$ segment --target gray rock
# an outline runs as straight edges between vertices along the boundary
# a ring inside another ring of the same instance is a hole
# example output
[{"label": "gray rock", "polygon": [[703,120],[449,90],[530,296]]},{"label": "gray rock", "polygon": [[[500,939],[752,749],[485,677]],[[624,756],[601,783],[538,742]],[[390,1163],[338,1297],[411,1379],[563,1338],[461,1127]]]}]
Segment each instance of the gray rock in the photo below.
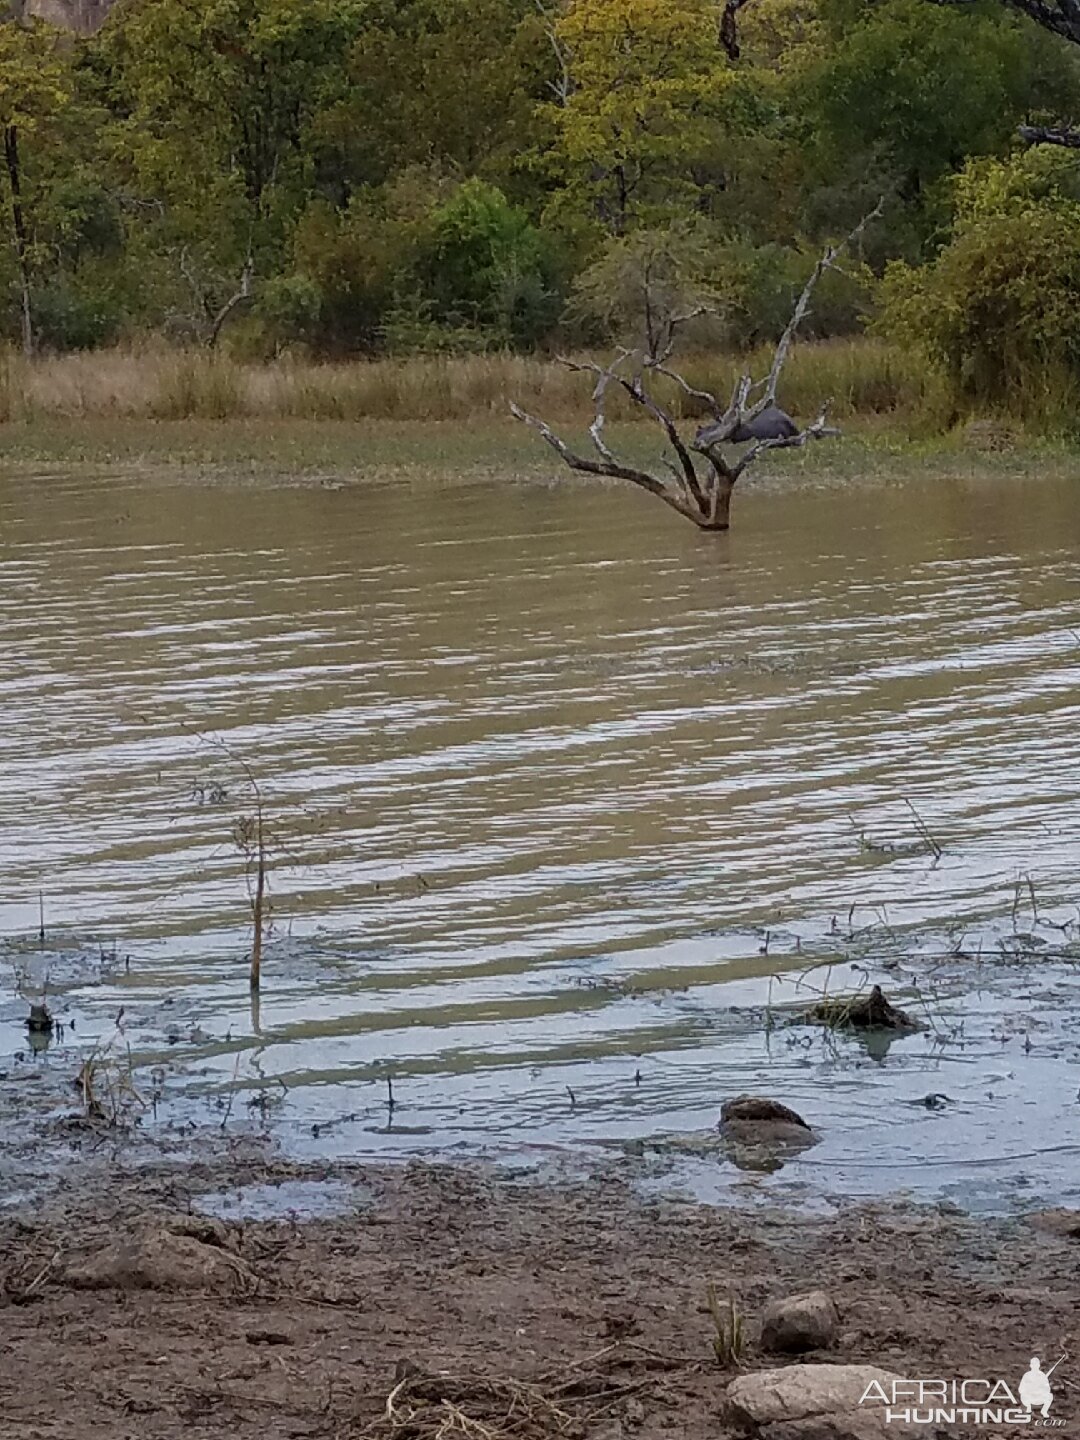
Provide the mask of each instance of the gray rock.
[{"label": "gray rock", "polygon": [[815,1290],[772,1301],[765,1308],[762,1319],[761,1344],[765,1350],[777,1353],[795,1354],[815,1350],[830,1348],[835,1342],[839,1327],[839,1314],[830,1296],[822,1290]]},{"label": "gray rock", "polygon": [[256,1289],[256,1277],[243,1260],[214,1244],[207,1244],[189,1235],[173,1233],[164,1229],[154,1229],[143,1233],[119,1237],[92,1253],[74,1257],[65,1269],[66,1282],[74,1289],[96,1289],[227,1292],[249,1294]]},{"label": "gray rock", "polygon": [[778,1102],[762,1097],[742,1095],[724,1103],[721,1108],[719,1130],[722,1137],[742,1145],[766,1145],[803,1148],[815,1143],[816,1137],[813,1131],[796,1112]]},{"label": "gray rock", "polygon": [[[893,1382],[902,1378],[872,1365],[794,1364],[784,1368],[741,1375],[727,1389],[727,1419],[734,1426],[769,1440],[889,1440],[896,1440],[898,1427],[885,1425],[885,1406],[872,1400],[860,1406],[860,1399],[875,1380],[888,1393]],[[928,1432],[904,1426],[904,1440],[924,1439]]]}]

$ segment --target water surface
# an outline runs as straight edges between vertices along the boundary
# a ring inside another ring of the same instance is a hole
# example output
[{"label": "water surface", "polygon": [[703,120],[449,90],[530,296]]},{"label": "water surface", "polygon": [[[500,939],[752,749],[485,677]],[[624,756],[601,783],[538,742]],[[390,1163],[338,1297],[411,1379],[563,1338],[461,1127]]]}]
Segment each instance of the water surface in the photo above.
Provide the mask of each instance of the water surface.
[{"label": "water surface", "polygon": [[[141,1064],[163,1066],[165,1093],[243,1110],[255,1098],[294,1150],[354,1154],[638,1141],[709,1128],[724,1095],[764,1089],[823,1125],[826,1141],[782,1173],[818,1190],[877,1191],[905,1186],[993,1205],[1007,1189],[1062,1199],[1080,1187],[1073,961],[1079,881],[1080,511],[1074,482],[769,483],[739,496],[731,535],[704,537],[645,497],[615,489],[426,477],[352,486],[228,484],[88,472],[0,477],[0,944],[31,990],[47,971],[77,1029],[37,1063],[70,1069],[72,1052],[122,1027]],[[778,977],[806,972],[806,987],[846,987],[872,974],[914,1001],[932,1029],[878,1052],[765,1023],[766,1008],[800,1000]],[[258,781],[270,836],[273,912],[261,1005],[252,1015],[245,970],[250,915],[232,822],[255,809],[246,767]],[[0,1007],[0,1053],[22,1048],[21,1001]],[[951,1098],[943,1111],[905,1104],[933,1091]],[[944,853],[929,854],[920,822]]]}]

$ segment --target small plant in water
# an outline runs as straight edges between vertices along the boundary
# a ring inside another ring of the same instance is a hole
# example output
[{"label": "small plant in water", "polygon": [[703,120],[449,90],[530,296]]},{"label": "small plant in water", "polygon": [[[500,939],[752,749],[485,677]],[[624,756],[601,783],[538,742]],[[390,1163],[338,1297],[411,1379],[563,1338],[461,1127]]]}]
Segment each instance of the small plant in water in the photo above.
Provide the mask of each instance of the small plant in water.
[{"label": "small plant in water", "polygon": [[[268,839],[262,790],[250,765],[219,736],[211,735],[184,725],[200,744],[222,755],[239,768],[250,793],[254,808],[252,813],[239,815],[232,825],[232,842],[244,860],[252,925],[249,978],[252,992],[257,993],[260,987],[262,954],[269,909],[269,890]],[[226,803],[230,789],[220,781],[193,781],[191,795],[195,804],[216,806]]]},{"label": "small plant in water", "polygon": [[135,1068],[130,1049],[118,1028],[112,1039],[104,1045],[95,1046],[81,1067],[76,1083],[81,1092],[84,1118],[93,1123],[102,1124],[111,1129],[126,1128],[135,1123],[148,1106],[135,1084]]},{"label": "small plant in water", "polygon": [[727,1369],[741,1367],[745,1346],[745,1335],[743,1318],[733,1297],[729,1295],[725,1301],[721,1303],[714,1282],[709,1282],[707,1289],[707,1302],[714,1329],[712,1344],[715,1357],[721,1367]]},{"label": "small plant in water", "polygon": [[249,899],[252,915],[252,939],[250,961],[250,987],[254,992],[260,988],[262,954],[267,902],[268,880],[266,840],[261,796],[252,778],[251,783],[255,790],[256,808],[254,815],[239,816],[233,826],[233,840],[237,850],[245,857]]}]

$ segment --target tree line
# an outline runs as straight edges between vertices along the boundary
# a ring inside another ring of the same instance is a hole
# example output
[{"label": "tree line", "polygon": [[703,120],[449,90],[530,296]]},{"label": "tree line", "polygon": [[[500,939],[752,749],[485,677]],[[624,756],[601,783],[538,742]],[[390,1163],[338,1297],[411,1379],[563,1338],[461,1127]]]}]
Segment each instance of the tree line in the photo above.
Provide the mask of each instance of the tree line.
[{"label": "tree line", "polygon": [[5,339],[32,352],[90,348],[151,335],[263,357],[293,351],[333,356],[597,346],[640,332],[656,299],[699,310],[693,342],[739,349],[778,339],[824,244],[851,230],[883,194],[887,209],[845,265],[822,278],[803,332],[821,338],[875,329],[923,348],[961,391],[992,398],[1080,371],[1080,154],[1063,121],[1080,113],[1080,53],[1062,0],[1004,5],[985,0],[452,0],[119,0],[99,33],[81,38],[13,13],[0,26],[1,180],[9,243],[0,250],[0,325]]}]

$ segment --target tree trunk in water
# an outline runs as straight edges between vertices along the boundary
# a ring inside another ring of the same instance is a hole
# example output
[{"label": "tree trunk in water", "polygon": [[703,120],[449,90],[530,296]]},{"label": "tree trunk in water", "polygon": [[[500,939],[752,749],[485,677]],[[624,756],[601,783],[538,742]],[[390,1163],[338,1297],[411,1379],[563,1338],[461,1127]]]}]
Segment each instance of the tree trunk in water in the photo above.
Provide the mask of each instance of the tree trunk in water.
[{"label": "tree trunk in water", "polygon": [[709,497],[708,517],[699,523],[701,528],[711,531],[726,531],[730,524],[730,509],[733,490],[736,482],[734,478],[728,475],[717,475],[715,482],[715,489]]},{"label": "tree trunk in water", "polygon": [[31,303],[28,244],[22,201],[17,128],[9,125],[4,130],[4,151],[11,198],[12,227],[20,280],[21,304],[22,342],[24,354],[29,358],[34,352],[34,333]]}]

